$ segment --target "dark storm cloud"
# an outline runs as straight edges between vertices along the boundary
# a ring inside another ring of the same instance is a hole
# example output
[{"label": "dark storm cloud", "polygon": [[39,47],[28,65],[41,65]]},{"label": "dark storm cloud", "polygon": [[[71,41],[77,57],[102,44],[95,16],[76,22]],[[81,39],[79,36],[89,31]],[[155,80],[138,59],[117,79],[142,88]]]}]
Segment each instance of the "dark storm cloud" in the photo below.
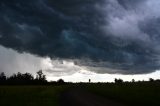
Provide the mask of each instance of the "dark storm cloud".
[{"label": "dark storm cloud", "polygon": [[0,44],[6,47],[12,48],[20,52],[27,52],[41,56],[48,56],[52,58],[65,59],[71,59],[75,60],[75,64],[87,67],[87,68],[99,73],[115,73],[132,74],[153,72],[160,67],[159,54],[160,56],[159,47],[159,42],[160,34],[159,29],[159,15],[157,11],[157,7],[152,8],[152,6],[156,4],[157,1],[153,0],[149,1],[145,0],[22,0],[0,0]]},{"label": "dark storm cloud", "polygon": [[147,0],[117,0],[119,4],[123,6],[124,8],[128,9],[135,8],[135,6],[140,5],[142,3],[146,1]]}]

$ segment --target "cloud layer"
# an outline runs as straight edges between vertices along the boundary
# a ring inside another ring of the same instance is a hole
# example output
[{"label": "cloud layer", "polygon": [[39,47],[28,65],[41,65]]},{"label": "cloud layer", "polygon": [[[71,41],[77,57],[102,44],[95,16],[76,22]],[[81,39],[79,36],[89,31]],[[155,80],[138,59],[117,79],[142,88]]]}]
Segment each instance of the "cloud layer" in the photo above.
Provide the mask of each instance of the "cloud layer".
[{"label": "cloud layer", "polygon": [[27,52],[38,56],[45,57],[50,57],[51,59],[66,60],[70,60],[74,61],[74,65],[78,65],[92,71],[99,73],[113,73],[132,74],[147,73],[152,72],[160,68],[160,42],[159,44],[160,37],[160,19],[159,6],[160,2],[157,0],[66,0],[6,0],[0,0],[0,44],[6,47],[14,49],[20,52]]},{"label": "cloud layer", "polygon": [[24,73],[28,72],[33,74],[34,76],[36,73],[36,72],[42,69],[45,74],[45,75],[49,76],[48,75],[53,77],[54,76],[64,76],[73,74],[77,72],[81,72],[83,69],[80,67],[76,65],[71,61],[61,60],[52,60],[48,57],[42,58],[43,57],[38,57],[28,53],[21,53],[21,54],[11,49],[3,48],[5,47],[0,46],[0,59],[3,61],[0,61],[0,72],[4,72],[8,75],[13,75],[11,74],[19,72]]}]

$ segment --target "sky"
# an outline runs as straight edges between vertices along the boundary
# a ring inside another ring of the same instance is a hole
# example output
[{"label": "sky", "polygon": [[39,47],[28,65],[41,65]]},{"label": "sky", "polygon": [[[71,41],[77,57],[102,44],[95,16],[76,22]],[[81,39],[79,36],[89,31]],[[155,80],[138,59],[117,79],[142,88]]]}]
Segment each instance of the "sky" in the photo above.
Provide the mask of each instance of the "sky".
[{"label": "sky", "polygon": [[47,80],[55,80],[62,78],[68,81],[86,81],[90,78],[96,81],[112,81],[116,76],[126,80],[130,80],[134,78],[137,80],[146,80],[151,77],[156,79],[159,78],[160,62],[160,16],[159,9],[160,1],[156,0],[66,0],[6,0],[1,0],[0,3],[0,72],[4,72],[8,75],[18,72],[28,72],[35,74],[38,70],[42,69],[47,76]]}]

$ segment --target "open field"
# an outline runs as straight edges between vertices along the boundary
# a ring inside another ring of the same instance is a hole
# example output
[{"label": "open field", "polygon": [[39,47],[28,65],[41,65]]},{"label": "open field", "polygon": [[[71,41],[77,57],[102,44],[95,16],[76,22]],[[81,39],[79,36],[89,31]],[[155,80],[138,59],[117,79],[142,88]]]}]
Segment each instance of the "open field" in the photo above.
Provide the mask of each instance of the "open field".
[{"label": "open field", "polygon": [[134,105],[141,106],[160,106],[160,101],[159,103],[160,97],[160,83],[158,82],[143,82],[141,83],[131,83],[113,84],[89,84],[84,88],[87,89],[88,89],[88,91],[93,93],[97,95],[104,96],[102,97],[110,99],[112,100],[123,103],[130,106],[136,106]]},{"label": "open field", "polygon": [[118,106],[121,104],[125,106],[136,106],[134,105],[141,106],[160,106],[160,101],[159,103],[160,97],[160,83],[158,82],[144,82],[142,83],[127,83],[113,84],[115,83],[109,84],[103,84],[99,83],[95,84],[94,83],[88,84],[75,84],[56,86],[0,86],[0,106],[57,106],[61,105],[72,106],[73,104],[79,106],[87,106],[95,104],[95,106],[107,106],[105,105],[112,106]]},{"label": "open field", "polygon": [[57,87],[51,86],[1,86],[0,89],[0,106],[58,106],[58,99],[60,95],[60,91],[61,93],[65,88],[66,90],[66,86],[55,86]]}]

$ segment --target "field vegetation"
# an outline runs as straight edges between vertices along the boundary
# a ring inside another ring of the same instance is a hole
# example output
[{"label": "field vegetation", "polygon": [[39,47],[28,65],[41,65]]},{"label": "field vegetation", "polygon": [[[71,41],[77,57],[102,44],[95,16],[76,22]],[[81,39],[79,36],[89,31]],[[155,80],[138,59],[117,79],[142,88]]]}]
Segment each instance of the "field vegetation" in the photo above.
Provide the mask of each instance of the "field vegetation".
[{"label": "field vegetation", "polygon": [[[95,96],[103,98],[103,100],[111,100],[119,103],[124,104],[127,106],[136,106],[134,105],[143,106],[160,106],[160,80],[154,80],[151,78],[147,81],[143,81],[135,82],[134,78],[131,82],[125,82],[121,79],[115,79],[115,83],[92,83],[89,79],[89,83],[67,83],[62,79],[59,80],[54,82],[48,82],[45,77],[45,76],[42,71],[37,71],[37,75],[35,79],[31,74],[28,73],[24,74],[18,73],[13,75],[9,77],[6,77],[4,73],[0,73],[0,106],[60,106],[62,102],[63,103],[66,98],[65,97],[71,97],[69,96],[75,97],[76,95],[77,99],[83,99],[82,101],[86,102],[85,98],[91,98],[92,93]],[[88,99],[92,101],[96,102],[96,100]],[[74,102],[74,100],[69,100],[70,102]],[[87,97],[87,95],[91,95],[90,96]]]}]

